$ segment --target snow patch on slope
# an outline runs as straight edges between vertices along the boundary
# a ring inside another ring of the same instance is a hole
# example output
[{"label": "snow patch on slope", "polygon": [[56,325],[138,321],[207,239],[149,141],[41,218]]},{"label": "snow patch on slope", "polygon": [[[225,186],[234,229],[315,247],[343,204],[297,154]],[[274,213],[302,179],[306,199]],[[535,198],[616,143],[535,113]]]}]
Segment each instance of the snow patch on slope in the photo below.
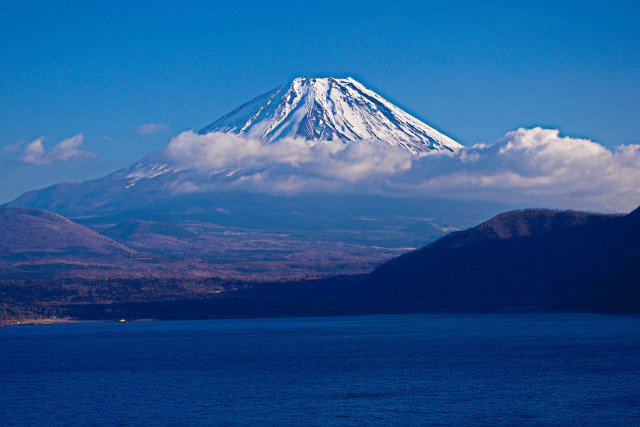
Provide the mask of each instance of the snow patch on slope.
[{"label": "snow patch on slope", "polygon": [[341,79],[331,78],[308,78],[300,77],[250,101],[203,129],[198,133],[225,132],[257,139],[267,143],[287,138],[297,138],[316,141],[326,141],[341,140],[345,141],[376,140],[383,141],[395,147],[401,147],[414,154],[435,150],[453,151],[463,148],[460,144],[439,132],[397,107],[352,78]]},{"label": "snow patch on slope", "polygon": [[175,169],[167,164],[149,164],[141,162],[132,166],[132,171],[126,175],[126,178],[130,180],[126,188],[130,188],[134,186],[139,180],[144,179],[151,179],[157,177]]}]

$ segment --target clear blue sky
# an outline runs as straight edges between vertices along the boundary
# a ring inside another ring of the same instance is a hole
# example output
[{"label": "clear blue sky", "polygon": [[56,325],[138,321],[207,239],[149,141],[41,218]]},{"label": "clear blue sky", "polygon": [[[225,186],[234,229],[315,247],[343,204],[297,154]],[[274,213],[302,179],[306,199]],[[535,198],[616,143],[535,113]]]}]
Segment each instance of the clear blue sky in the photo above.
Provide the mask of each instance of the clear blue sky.
[{"label": "clear blue sky", "polygon": [[[638,1],[562,1],[374,2],[368,1],[262,2],[14,1],[0,2],[0,179],[0,202],[9,201],[24,192],[66,180],[81,180],[103,176],[163,146],[180,131],[201,128],[246,101],[297,76],[352,76],[418,117],[465,145],[494,141],[513,129],[538,125],[560,129],[561,134],[592,139],[609,147],[640,142],[640,7]],[[91,151],[94,156],[44,164],[26,164],[16,161],[27,143],[44,136],[44,149],[82,132],[85,137],[82,149]],[[136,133],[141,124],[166,124],[160,131],[146,135]]]}]

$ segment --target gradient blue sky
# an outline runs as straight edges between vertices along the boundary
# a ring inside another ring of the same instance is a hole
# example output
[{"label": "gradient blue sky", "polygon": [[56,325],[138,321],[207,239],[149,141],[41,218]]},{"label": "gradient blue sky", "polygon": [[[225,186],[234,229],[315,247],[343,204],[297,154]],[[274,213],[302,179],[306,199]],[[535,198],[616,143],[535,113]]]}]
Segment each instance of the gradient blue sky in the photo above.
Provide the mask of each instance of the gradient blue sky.
[{"label": "gradient blue sky", "polygon": [[[592,139],[608,147],[640,142],[640,7],[638,2],[542,1],[388,2],[355,1],[291,2],[135,2],[1,1],[0,14],[0,202],[6,202],[27,191],[63,181],[98,178],[164,146],[180,131],[201,128],[248,100],[298,76],[352,76],[406,110],[465,145],[493,141],[520,127],[541,126],[560,129],[561,134]],[[45,150],[79,133],[85,134],[82,148],[93,155],[65,161],[53,159],[50,164],[26,164],[17,160],[27,143],[43,137]],[[139,134],[140,125],[163,124],[156,133]]]}]

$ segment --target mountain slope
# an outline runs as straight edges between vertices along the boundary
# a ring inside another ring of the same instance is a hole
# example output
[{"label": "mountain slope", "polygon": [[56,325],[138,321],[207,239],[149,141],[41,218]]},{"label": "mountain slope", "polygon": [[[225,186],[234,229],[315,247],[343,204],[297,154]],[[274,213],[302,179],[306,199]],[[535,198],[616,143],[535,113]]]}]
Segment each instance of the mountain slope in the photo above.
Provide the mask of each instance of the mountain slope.
[{"label": "mountain slope", "polygon": [[415,154],[422,151],[439,150],[453,151],[463,146],[405,112],[352,78],[341,79],[333,78],[308,78],[300,77],[254,99],[202,129],[199,133],[220,132],[228,132],[260,139],[269,142],[288,137],[309,140],[336,140],[352,141],[373,139],[384,141],[391,145],[406,148]]},{"label": "mountain slope", "polygon": [[0,209],[0,279],[27,278],[31,279],[44,278],[51,280],[62,277],[76,276],[93,277],[106,274],[117,275],[132,274],[131,260],[141,255],[117,242],[57,214],[39,209]]},{"label": "mountain slope", "polygon": [[27,286],[30,280],[48,280],[52,286],[73,279],[93,280],[178,278],[184,280],[218,277],[230,278],[275,279],[370,271],[373,266],[390,257],[390,250],[363,247],[357,244],[338,244],[318,239],[314,241],[294,236],[284,238],[280,233],[221,226],[191,221],[181,225],[147,220],[127,220],[119,224],[113,224],[114,217],[108,218],[97,227],[103,235],[51,212],[38,209],[0,209],[0,280],[20,280]]},{"label": "mountain slope", "polygon": [[81,225],[75,223],[59,215],[39,209],[0,209],[0,254],[27,254],[33,252],[55,252],[62,253],[89,252],[95,254],[112,254],[116,253],[123,254],[131,252],[128,248]]},{"label": "mountain slope", "polygon": [[526,210],[504,213],[472,229],[450,234],[423,248],[395,259],[377,268],[365,281],[368,292],[381,296],[420,298],[431,302],[434,306],[463,308],[468,307],[494,309],[510,306],[528,306],[569,309],[640,310],[640,211],[624,216],[617,216],[568,211]]}]

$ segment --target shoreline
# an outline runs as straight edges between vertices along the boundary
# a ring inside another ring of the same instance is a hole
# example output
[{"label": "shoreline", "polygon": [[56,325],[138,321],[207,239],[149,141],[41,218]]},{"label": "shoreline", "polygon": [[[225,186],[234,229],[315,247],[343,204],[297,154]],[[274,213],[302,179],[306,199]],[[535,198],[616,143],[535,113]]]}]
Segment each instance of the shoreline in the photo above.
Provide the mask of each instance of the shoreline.
[{"label": "shoreline", "polygon": [[0,327],[22,326],[25,325],[48,325],[52,324],[65,323],[96,322],[98,320],[81,320],[75,319],[53,318],[42,318],[40,319],[33,319],[11,320],[0,322]]},{"label": "shoreline", "polygon": [[123,319],[119,320],[109,319],[94,319],[88,320],[56,318],[43,318],[41,319],[33,319],[11,320],[0,322],[0,328],[16,326],[35,325],[47,325],[69,323],[86,323],[109,322],[117,323],[132,322],[160,321],[162,319]]},{"label": "shoreline", "polygon": [[0,322],[0,328],[30,325],[46,325],[76,323],[114,323],[137,322],[185,321],[212,320],[245,319],[273,319],[298,318],[354,317],[368,316],[441,315],[497,315],[540,314],[583,314],[588,315],[621,316],[640,316],[640,313],[634,312],[605,312],[583,311],[566,311],[562,310],[554,311],[534,310],[532,311],[428,311],[406,312],[392,312],[382,313],[378,312],[364,313],[313,315],[285,315],[261,316],[227,316],[223,315],[199,318],[185,318],[181,319],[173,318],[141,318],[119,319],[108,318],[102,319],[75,319],[53,318],[14,320]]}]

